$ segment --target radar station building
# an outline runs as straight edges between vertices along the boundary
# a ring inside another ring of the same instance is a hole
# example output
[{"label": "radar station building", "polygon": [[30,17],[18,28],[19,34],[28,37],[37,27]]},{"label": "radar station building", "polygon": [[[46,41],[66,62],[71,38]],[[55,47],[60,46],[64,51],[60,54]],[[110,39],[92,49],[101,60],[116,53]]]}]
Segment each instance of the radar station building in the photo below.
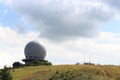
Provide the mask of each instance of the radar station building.
[{"label": "radar station building", "polygon": [[39,60],[44,61],[46,55],[46,51],[44,47],[40,44],[38,42],[32,41],[28,43],[27,42],[27,46],[26,44],[24,51],[25,57],[25,59],[21,60],[25,62],[25,64],[29,64],[31,62],[35,60]]}]

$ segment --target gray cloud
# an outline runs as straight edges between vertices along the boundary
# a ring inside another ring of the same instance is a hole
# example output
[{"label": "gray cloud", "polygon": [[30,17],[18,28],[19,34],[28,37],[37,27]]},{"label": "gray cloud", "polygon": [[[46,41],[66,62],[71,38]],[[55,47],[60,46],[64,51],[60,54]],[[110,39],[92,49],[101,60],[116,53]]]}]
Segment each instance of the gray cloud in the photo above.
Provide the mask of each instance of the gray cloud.
[{"label": "gray cloud", "polygon": [[24,34],[28,32],[27,31],[25,27],[20,25],[17,25],[12,28],[16,31],[16,32],[20,34]]},{"label": "gray cloud", "polygon": [[115,8],[119,10],[120,10],[120,0],[104,0],[104,2],[110,6]]},{"label": "gray cloud", "polygon": [[20,0],[22,1],[17,0],[13,0],[11,4],[12,8],[18,12],[23,16],[23,19],[33,26],[33,28],[40,32],[40,36],[43,37],[47,38],[51,40],[60,40],[67,39],[75,37],[92,37],[96,36],[100,27],[99,25],[104,22],[107,21],[113,17],[113,13],[112,11],[108,9],[106,11],[106,5],[104,4],[99,0],[90,0],[92,1],[86,0],[82,1],[82,0],[77,1],[71,0],[34,0],[35,1],[29,0]]}]

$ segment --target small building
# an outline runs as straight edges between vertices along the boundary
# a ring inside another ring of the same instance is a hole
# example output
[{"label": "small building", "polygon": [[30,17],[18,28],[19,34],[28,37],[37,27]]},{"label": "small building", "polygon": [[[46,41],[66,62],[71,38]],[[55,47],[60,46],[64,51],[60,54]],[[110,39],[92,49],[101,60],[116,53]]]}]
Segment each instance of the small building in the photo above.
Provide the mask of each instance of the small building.
[{"label": "small building", "polygon": [[91,63],[87,62],[89,63],[85,62],[84,65],[96,65],[93,63]]}]

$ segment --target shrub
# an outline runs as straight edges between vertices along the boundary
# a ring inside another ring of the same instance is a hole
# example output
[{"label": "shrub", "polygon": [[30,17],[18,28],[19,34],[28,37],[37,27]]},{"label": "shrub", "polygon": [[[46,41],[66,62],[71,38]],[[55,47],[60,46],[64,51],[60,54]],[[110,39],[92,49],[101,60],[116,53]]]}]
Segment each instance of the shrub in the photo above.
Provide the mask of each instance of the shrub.
[{"label": "shrub", "polygon": [[45,65],[45,66],[52,65],[52,63],[44,60],[40,60],[36,59],[37,60],[33,60],[26,64],[26,66],[34,66]]},{"label": "shrub", "polygon": [[15,62],[11,65],[13,65],[13,68],[18,68],[23,66],[23,64],[19,62]]},{"label": "shrub", "polygon": [[3,67],[5,68],[1,70],[0,75],[0,80],[12,80],[12,77],[10,73],[10,68],[8,68],[5,66]]}]

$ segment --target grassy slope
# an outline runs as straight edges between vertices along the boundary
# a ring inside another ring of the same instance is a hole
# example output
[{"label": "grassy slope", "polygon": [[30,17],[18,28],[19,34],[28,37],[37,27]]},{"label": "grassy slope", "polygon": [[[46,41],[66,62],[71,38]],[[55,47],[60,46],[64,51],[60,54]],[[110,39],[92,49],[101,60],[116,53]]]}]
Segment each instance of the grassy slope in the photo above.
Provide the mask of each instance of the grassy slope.
[{"label": "grassy slope", "polygon": [[[26,67],[12,70],[11,72],[13,76],[14,80],[49,80],[49,78],[53,76],[56,72],[56,71],[63,74],[66,74],[67,70],[68,71],[73,74],[76,74],[73,76],[77,75],[82,72],[83,73],[88,74],[86,75],[91,75],[96,77],[97,75],[97,78],[101,78],[99,79],[94,79],[97,80],[120,80],[120,67],[116,66],[100,66],[84,65],[60,65],[56,66],[42,66]],[[109,77],[109,79],[105,79],[108,77]]]}]

